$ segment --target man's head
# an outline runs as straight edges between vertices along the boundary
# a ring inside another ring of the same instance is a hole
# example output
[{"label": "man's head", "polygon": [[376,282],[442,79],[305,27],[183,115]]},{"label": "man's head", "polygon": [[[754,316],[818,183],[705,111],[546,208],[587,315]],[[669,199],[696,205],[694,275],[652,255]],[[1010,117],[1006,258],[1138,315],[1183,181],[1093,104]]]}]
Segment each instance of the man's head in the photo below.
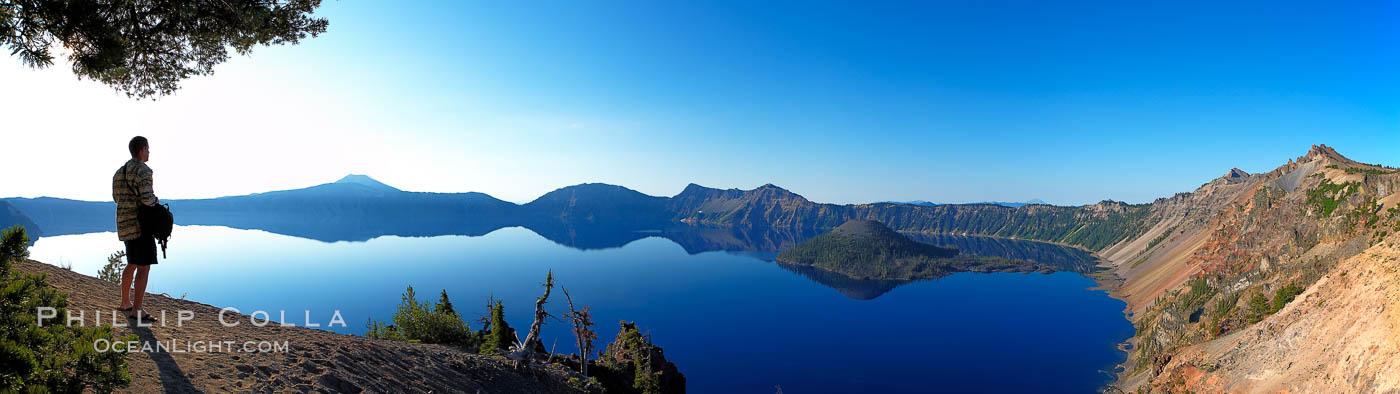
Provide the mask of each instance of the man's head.
[{"label": "man's head", "polygon": [[148,140],[142,136],[136,136],[130,140],[128,145],[129,151],[134,159],[136,159],[142,162],[148,162],[150,153]]}]

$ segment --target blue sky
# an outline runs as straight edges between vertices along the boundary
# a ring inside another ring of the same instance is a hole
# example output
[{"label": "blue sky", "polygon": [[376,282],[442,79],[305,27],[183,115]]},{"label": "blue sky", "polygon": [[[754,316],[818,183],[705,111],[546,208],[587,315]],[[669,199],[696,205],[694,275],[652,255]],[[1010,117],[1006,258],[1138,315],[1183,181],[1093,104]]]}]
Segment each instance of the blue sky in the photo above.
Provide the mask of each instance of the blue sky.
[{"label": "blue sky", "polygon": [[109,177],[124,158],[125,140],[138,133],[152,138],[157,193],[164,198],[207,197],[300,187],[334,180],[347,173],[364,173],[405,190],[484,193],[522,203],[557,187],[586,182],[615,183],[655,195],[675,195],[689,182],[723,188],[777,184],[820,202],[850,203],[918,199],[942,202],[1045,200],[1057,204],[1083,204],[1108,199],[1142,202],[1190,190],[1236,166],[1250,172],[1270,170],[1322,142],[1359,161],[1400,167],[1400,6],[1390,3],[1045,2],[975,1],[890,3],[758,2],[335,2],[327,2],[318,13],[331,21],[328,33],[297,46],[261,48],[218,67],[215,75],[188,80],[178,94],[155,101],[134,102],[93,81],[78,81],[62,65],[35,72],[12,58],[0,63],[7,137],[27,149],[5,150],[11,161],[36,164],[0,187],[0,196],[53,196],[110,201]]}]

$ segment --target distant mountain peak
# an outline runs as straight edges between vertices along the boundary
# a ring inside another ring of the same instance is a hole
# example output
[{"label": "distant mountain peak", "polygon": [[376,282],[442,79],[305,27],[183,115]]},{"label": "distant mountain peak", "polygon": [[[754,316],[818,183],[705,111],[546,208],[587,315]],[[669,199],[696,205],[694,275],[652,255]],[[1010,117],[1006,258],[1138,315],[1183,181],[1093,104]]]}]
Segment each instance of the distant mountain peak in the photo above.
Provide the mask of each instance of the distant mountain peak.
[{"label": "distant mountain peak", "polygon": [[576,199],[602,199],[612,201],[618,198],[656,199],[661,197],[651,196],[623,186],[604,183],[585,183],[568,186],[556,189],[537,198],[528,204],[537,206],[542,204],[564,202]]},{"label": "distant mountain peak", "polygon": [[589,182],[563,187],[550,192],[600,192],[604,193],[611,192],[630,193],[643,194],[632,189],[623,186],[605,183],[595,182]]},{"label": "distant mountain peak", "polygon": [[1333,148],[1324,144],[1316,144],[1311,147],[1307,154],[1294,160],[1290,160],[1290,165],[1295,164],[1301,164],[1310,162],[1321,163],[1320,165],[1362,166],[1371,166],[1371,164],[1366,164],[1352,160],[1340,154]]},{"label": "distant mountain peak", "polygon": [[1336,163],[1353,164],[1360,164],[1338,153],[1335,149],[1324,144],[1316,144],[1311,147],[1307,154],[1297,160],[1299,163],[1308,161],[1319,160],[1329,160]]},{"label": "distant mountain peak", "polygon": [[884,201],[884,203],[897,204],[909,205],[922,206],[936,206],[941,204],[932,202],[925,200],[913,200],[909,201]]},{"label": "distant mountain peak", "polygon": [[1251,175],[1247,172],[1237,168],[1233,168],[1220,178],[1223,179],[1228,183],[1237,183],[1243,181]]},{"label": "distant mountain peak", "polygon": [[767,194],[781,196],[796,196],[796,194],[788,190],[770,183],[767,183],[754,189],[752,191]]},{"label": "distant mountain peak", "polygon": [[358,184],[368,186],[375,189],[394,191],[401,191],[398,189],[378,181],[366,175],[354,174],[350,174],[333,183],[350,184]]},{"label": "distant mountain peak", "polygon": [[1315,144],[1311,146],[1309,151],[1304,157],[1332,156],[1342,156],[1332,148],[1324,144]]}]

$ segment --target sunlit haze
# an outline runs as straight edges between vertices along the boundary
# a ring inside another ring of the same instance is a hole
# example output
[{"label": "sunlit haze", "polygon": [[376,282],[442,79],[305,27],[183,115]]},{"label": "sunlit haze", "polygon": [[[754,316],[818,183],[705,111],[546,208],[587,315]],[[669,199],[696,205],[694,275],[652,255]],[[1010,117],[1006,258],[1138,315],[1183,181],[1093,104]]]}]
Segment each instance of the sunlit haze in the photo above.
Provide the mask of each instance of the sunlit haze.
[{"label": "sunlit haze", "polygon": [[820,3],[752,3],[692,10],[698,4],[656,3],[468,3],[328,2],[316,13],[331,20],[328,33],[295,46],[259,47],[216,68],[216,75],[190,78],[175,95],[147,101],[132,100],[95,81],[77,80],[62,62],[43,70],[31,70],[12,57],[0,63],[0,106],[6,162],[22,170],[6,173],[0,196],[49,196],[110,201],[110,176],[127,157],[124,144],[135,134],[150,138],[157,194],[164,198],[202,198],[305,187],[360,173],[409,191],[480,192],[522,203],[558,187],[587,182],[619,184],[652,195],[675,195],[691,182],[718,188],[751,188],[770,182],[820,202],[847,203],[916,199],[940,202],[1017,201],[1039,198],[1055,204],[1083,204],[1105,199],[1145,202],[1193,188],[1236,167],[1252,172],[1270,170],[1321,142],[1358,161],[1400,166],[1400,22],[1394,3],[1365,7],[1181,4],[1096,3],[1071,6],[1029,3],[1015,9],[961,2],[856,9]]}]

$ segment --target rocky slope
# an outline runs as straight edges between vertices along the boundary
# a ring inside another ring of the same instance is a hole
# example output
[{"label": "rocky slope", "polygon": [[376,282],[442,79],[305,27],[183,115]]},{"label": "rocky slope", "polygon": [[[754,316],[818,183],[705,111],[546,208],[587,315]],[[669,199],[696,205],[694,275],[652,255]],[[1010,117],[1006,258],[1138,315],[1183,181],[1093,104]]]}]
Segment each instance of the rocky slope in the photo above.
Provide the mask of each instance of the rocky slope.
[{"label": "rocky slope", "polygon": [[1145,391],[1194,392],[1400,392],[1400,321],[1400,238],[1392,234],[1380,243],[1343,261],[1278,312],[1249,327],[1210,341],[1182,347],[1164,367],[1158,377],[1142,384]]},{"label": "rocky slope", "polygon": [[[1357,163],[1322,145],[1272,171],[1252,175],[1236,169],[1192,192],[1154,201],[1146,215],[1144,232],[1099,251],[1123,280],[1111,294],[1128,302],[1127,311],[1139,331],[1117,388],[1128,391],[1173,392],[1191,387],[1204,391],[1315,391],[1364,391],[1390,383],[1356,377],[1395,363],[1395,354],[1381,351],[1397,343],[1393,323],[1380,316],[1386,302],[1332,287],[1347,272],[1355,281],[1360,271],[1387,298],[1386,276],[1369,277],[1375,272],[1394,270],[1394,262],[1383,257],[1395,251],[1383,241],[1400,231],[1400,208],[1396,208],[1400,170]],[[1303,349],[1374,349],[1356,353],[1328,371],[1297,369],[1333,359],[1298,350]],[[1352,329],[1390,334],[1323,338],[1304,333],[1331,324],[1352,324],[1332,331],[1342,333]],[[1309,294],[1333,294],[1345,298],[1316,297]]]}]

